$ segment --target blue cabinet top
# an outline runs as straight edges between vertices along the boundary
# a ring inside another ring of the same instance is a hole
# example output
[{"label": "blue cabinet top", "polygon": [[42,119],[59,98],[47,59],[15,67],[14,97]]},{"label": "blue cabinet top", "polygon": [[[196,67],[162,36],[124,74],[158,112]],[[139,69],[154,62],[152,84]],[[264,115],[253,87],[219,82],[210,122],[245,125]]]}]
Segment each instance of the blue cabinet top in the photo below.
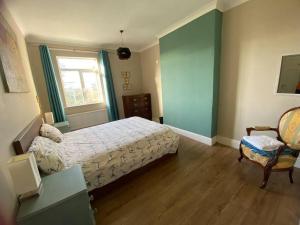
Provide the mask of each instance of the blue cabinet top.
[{"label": "blue cabinet top", "polygon": [[23,201],[18,212],[17,220],[23,219],[24,217],[31,216],[44,210],[55,205],[59,204],[64,201],[75,196],[76,195],[81,192],[87,192],[87,188],[83,174],[79,165],[77,165],[69,169],[42,178],[42,186],[41,190],[40,195],[35,197],[29,198]]}]

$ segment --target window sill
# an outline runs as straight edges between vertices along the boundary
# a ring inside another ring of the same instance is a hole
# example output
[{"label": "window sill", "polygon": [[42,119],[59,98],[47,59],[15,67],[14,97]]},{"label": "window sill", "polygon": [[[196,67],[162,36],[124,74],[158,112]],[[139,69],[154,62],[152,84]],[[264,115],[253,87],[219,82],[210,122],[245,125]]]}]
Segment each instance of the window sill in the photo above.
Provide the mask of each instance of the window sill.
[{"label": "window sill", "polygon": [[102,103],[98,104],[92,104],[77,106],[69,107],[65,107],[66,114],[69,115],[81,113],[96,111],[101,110],[106,110],[106,108],[105,104],[101,104]]},{"label": "window sill", "polygon": [[77,115],[90,113],[99,112],[105,112],[106,110],[106,108],[103,108],[95,110],[80,112],[67,114],[67,116],[73,116]]}]

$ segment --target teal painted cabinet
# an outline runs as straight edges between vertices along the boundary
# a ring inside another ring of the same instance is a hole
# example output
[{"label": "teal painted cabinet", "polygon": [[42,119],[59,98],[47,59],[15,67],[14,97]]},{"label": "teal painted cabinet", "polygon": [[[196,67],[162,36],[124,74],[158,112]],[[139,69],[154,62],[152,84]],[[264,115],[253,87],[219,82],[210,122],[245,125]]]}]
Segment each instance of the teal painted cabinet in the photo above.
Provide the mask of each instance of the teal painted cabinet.
[{"label": "teal painted cabinet", "polygon": [[163,104],[164,118],[165,123],[186,130],[208,137],[216,136],[217,130],[218,97],[219,83],[220,52],[221,44],[222,14],[219,10],[213,10],[178,29],[168,34],[160,39],[160,53],[161,67]]},{"label": "teal painted cabinet", "polygon": [[88,225],[95,225],[94,216],[90,206],[89,198],[86,185],[80,166],[75,166],[67,170],[51,175],[47,176],[42,179],[42,190],[40,196],[36,197],[30,198],[21,203],[17,218],[17,224],[20,225]]}]

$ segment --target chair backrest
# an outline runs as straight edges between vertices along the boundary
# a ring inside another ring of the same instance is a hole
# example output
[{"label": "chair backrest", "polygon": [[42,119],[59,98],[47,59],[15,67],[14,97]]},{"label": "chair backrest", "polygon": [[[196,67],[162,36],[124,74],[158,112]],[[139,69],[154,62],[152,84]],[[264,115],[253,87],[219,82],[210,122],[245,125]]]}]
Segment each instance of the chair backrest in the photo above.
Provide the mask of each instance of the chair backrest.
[{"label": "chair backrest", "polygon": [[290,109],[290,110],[284,113],[280,119],[278,127],[278,129],[281,139],[287,144],[295,145],[299,145],[300,143],[300,106],[296,108]]}]

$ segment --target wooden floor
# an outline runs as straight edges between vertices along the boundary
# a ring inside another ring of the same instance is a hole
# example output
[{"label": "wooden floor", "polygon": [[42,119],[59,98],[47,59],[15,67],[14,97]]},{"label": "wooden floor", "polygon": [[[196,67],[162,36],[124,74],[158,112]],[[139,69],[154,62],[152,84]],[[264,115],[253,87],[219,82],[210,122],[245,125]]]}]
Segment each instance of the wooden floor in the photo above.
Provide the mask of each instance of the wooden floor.
[{"label": "wooden floor", "polygon": [[296,169],[294,175],[295,184],[289,184],[288,173],[272,173],[268,186],[265,190],[259,189],[262,176],[262,169],[247,161],[238,162],[238,151],[221,145],[210,147],[182,137],[178,155],[173,156],[151,167],[142,173],[131,179],[125,184],[96,199],[92,205],[98,209],[96,220],[98,225],[203,225],[219,225],[223,224],[230,225],[298,225],[300,217],[300,170]]}]

